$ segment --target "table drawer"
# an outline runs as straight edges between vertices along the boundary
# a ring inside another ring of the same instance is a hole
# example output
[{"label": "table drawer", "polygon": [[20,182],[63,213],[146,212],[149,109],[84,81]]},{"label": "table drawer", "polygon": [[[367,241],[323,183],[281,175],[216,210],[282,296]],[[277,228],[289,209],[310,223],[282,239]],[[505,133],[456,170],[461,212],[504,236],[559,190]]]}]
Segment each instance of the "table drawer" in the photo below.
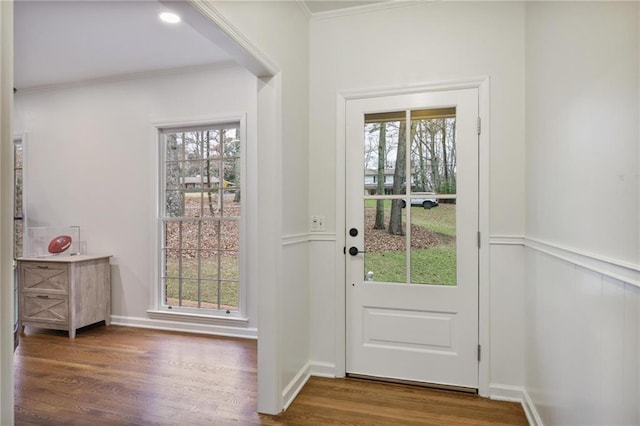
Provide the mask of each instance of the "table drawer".
[{"label": "table drawer", "polygon": [[68,297],[63,295],[47,294],[23,294],[21,299],[22,301],[22,322],[40,322],[50,324],[68,324]]},{"label": "table drawer", "polygon": [[25,293],[32,292],[55,294],[68,294],[68,269],[67,265],[60,265],[42,262],[43,263],[31,262],[22,265],[21,272],[21,291]]}]

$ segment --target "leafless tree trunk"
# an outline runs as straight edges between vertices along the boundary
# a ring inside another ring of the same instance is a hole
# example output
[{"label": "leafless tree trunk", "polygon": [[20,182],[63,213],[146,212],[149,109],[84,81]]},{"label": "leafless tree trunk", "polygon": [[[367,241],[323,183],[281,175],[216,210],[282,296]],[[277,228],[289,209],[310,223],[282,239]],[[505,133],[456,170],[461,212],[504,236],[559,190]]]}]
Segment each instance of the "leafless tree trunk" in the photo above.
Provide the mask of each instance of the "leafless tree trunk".
[{"label": "leafless tree trunk", "polygon": [[427,168],[425,152],[426,139],[425,134],[426,134],[424,122],[419,121],[416,128],[415,137],[411,140],[415,141],[418,166],[417,174],[416,191],[421,192],[425,192],[427,189]]},{"label": "leafless tree trunk", "polygon": [[[384,195],[385,165],[386,141],[386,123],[382,122],[380,125],[379,133],[378,154],[377,186],[376,195]],[[384,200],[376,200],[376,217],[374,227],[374,229],[385,229],[384,218]]]},{"label": "leafless tree trunk", "polygon": [[211,216],[215,216],[215,208],[213,202],[213,197],[211,185],[212,181],[210,162],[211,155],[210,146],[210,132],[206,130],[205,143],[205,147],[204,154],[206,159],[205,164],[205,170],[206,182],[202,182],[202,186],[206,184],[208,189],[207,191],[208,201],[208,205]]},{"label": "leafless tree trunk", "polygon": [[449,172],[448,167],[449,169],[447,154],[448,149],[447,148],[447,128],[446,119],[442,118],[442,139],[441,143],[442,145],[443,165],[444,179],[445,185],[449,185]]},{"label": "leafless tree trunk", "polygon": [[[406,156],[406,122],[402,121],[400,124],[398,139],[398,144],[395,167],[393,185],[393,193],[394,195],[403,193],[403,180],[405,176]],[[401,204],[403,200],[397,199],[392,200],[388,232],[393,235],[404,235],[404,232],[402,228],[402,209]]]}]

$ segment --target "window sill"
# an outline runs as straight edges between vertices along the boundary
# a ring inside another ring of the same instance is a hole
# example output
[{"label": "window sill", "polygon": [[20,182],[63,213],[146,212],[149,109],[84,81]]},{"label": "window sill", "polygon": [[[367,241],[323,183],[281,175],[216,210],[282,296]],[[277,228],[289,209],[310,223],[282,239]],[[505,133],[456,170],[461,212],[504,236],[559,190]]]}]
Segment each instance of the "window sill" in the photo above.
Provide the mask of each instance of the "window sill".
[{"label": "window sill", "polygon": [[147,313],[149,318],[157,320],[173,321],[177,322],[220,326],[240,328],[249,328],[249,322],[248,318],[240,317],[217,316],[179,312],[174,312],[166,310],[148,310]]}]

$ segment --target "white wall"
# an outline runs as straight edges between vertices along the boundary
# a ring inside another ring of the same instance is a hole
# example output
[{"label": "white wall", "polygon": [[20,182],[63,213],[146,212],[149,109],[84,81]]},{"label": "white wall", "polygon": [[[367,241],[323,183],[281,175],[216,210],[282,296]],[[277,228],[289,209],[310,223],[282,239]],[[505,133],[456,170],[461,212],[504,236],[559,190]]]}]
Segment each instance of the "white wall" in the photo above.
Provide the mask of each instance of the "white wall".
[{"label": "white wall", "polygon": [[590,3],[530,5],[527,9],[527,160],[530,166],[527,183],[527,235],[627,262],[638,262],[638,208],[637,204],[638,138],[638,51],[636,2],[605,4]]},{"label": "white wall", "polygon": [[234,28],[277,68],[277,76],[264,84],[266,90],[275,93],[275,103],[259,104],[260,119],[269,120],[277,135],[272,144],[261,144],[262,134],[258,136],[258,167],[267,168],[274,181],[260,178],[262,187],[259,195],[261,212],[258,232],[265,237],[259,254],[265,261],[260,271],[259,307],[260,323],[258,345],[258,411],[275,414],[290,403],[309,376],[309,247],[308,179],[309,133],[309,29],[308,18],[296,1],[242,1],[211,1],[215,8]]},{"label": "white wall", "polygon": [[[310,150],[310,213],[326,215],[327,233],[317,236],[311,248],[312,334],[311,348],[314,364],[320,373],[331,374],[332,368],[343,363],[344,353],[336,353],[336,319],[344,315],[344,306],[336,306],[338,295],[334,281],[341,278],[327,273],[328,268],[339,268],[345,263],[341,245],[337,247],[335,233],[345,232],[335,226],[343,212],[338,209],[341,203],[336,197],[336,176],[345,172],[337,169],[336,158],[345,154],[336,150],[336,95],[342,91],[442,82],[482,77],[490,77],[490,120],[483,123],[485,132],[490,132],[489,197],[490,230],[492,236],[522,237],[524,230],[524,7],[521,3],[487,3],[431,2],[354,15],[317,19],[311,21]],[[491,393],[497,396],[512,396],[506,389],[523,385],[523,287],[522,270],[516,267],[522,263],[522,246],[508,244],[493,244],[490,252],[491,336]]]},{"label": "white wall", "polygon": [[608,424],[627,425],[640,423],[639,327],[640,287],[638,186],[639,106],[639,8],[637,2],[604,3],[530,2],[526,10],[526,139],[527,198],[526,251],[526,388],[538,422],[546,424]]},{"label": "white wall", "polygon": [[[114,81],[50,89],[19,91],[15,98],[14,130],[18,133],[27,132],[25,191],[29,226],[60,225],[81,225],[81,240],[86,241],[88,253],[112,254],[112,314],[119,322],[144,323],[147,317],[147,310],[154,307],[151,298],[151,286],[155,285],[152,275],[151,227],[150,222],[154,216],[153,169],[153,141],[152,122],[190,120],[237,114],[248,114],[247,149],[256,151],[256,79],[240,67],[227,63],[221,66],[145,75]],[[248,298],[254,300],[248,313],[250,327],[257,327],[256,284],[250,283]],[[255,197],[255,188],[248,188],[250,193]]]}]

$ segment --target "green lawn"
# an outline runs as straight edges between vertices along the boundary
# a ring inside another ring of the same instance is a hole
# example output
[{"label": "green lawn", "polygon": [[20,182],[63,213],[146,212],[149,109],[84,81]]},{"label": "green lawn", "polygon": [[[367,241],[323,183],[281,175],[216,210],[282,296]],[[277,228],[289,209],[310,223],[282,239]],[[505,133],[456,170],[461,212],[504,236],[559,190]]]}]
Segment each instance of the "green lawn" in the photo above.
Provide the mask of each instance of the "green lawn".
[{"label": "green lawn", "polygon": [[[200,280],[198,280],[198,265],[196,259],[183,259],[182,270],[182,297],[184,306],[197,306],[198,294],[198,282],[200,283],[201,302],[211,309],[225,309],[238,310],[238,260],[236,256],[221,256],[220,281],[216,280],[218,276],[217,259],[203,259],[200,268]],[[167,260],[166,297],[172,299],[179,299],[179,280],[171,277],[178,277],[178,259],[172,258]],[[218,307],[218,294],[220,294],[220,307]]]},{"label": "green lawn", "polygon": [[[422,284],[456,285],[456,254],[455,245],[448,244],[427,249],[413,250],[411,256],[411,282]],[[406,282],[406,257],[404,252],[388,252],[384,253],[366,253],[365,258],[365,272],[374,271],[374,281],[383,282]]]},{"label": "green lawn", "polygon": [[412,222],[413,224],[425,227],[436,233],[452,237],[456,237],[456,205],[452,204],[440,204],[439,206],[428,210],[417,207],[412,207]]},{"label": "green lawn", "polygon": [[[451,240],[456,237],[456,204],[441,204],[433,209],[426,209],[419,207],[411,207],[411,220],[414,225],[426,228],[435,233],[445,237],[442,244],[426,249],[411,250],[411,282],[444,285],[456,285],[456,251],[455,240]],[[374,271],[374,280],[380,282],[406,282],[406,255],[404,251],[392,251],[380,253],[366,253],[365,258],[365,274],[369,271]],[[377,200],[365,200],[365,209],[375,209]],[[391,200],[385,200],[385,219],[388,220],[391,204]]]}]

